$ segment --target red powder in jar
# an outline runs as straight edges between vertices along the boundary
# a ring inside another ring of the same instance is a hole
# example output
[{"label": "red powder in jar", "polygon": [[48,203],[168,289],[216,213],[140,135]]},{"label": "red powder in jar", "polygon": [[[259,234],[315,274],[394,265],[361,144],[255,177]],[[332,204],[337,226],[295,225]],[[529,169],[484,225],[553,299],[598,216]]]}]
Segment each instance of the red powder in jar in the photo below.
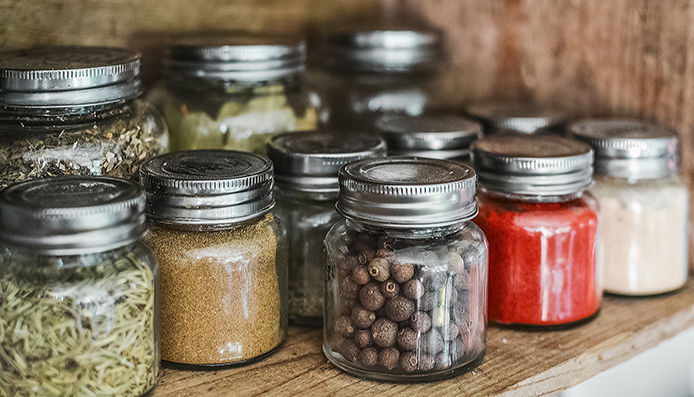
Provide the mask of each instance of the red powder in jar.
[{"label": "red powder in jar", "polygon": [[532,203],[480,194],[479,201],[479,216],[474,220],[483,230],[489,242],[489,279],[488,302],[489,320],[508,324],[555,325],[571,323],[588,317],[597,312],[602,296],[597,280],[596,257],[597,227],[598,223],[594,200],[589,196],[556,203]]}]

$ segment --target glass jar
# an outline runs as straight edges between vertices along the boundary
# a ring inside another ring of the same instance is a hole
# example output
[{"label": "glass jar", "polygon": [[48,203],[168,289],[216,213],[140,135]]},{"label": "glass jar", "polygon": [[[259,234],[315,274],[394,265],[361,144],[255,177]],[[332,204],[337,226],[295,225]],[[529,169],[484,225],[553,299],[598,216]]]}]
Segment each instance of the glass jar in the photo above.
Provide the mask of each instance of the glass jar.
[{"label": "glass jar", "polygon": [[69,176],[33,180],[13,185],[0,193],[0,328],[0,394],[10,396],[57,396],[74,395],[141,396],[155,387],[159,375],[158,271],[157,262],[147,247],[138,241],[145,232],[143,191],[136,184],[120,179],[104,177]]},{"label": "glass jar", "polygon": [[600,204],[601,230],[599,255],[604,268],[604,287],[607,292],[636,296],[657,294],[677,290],[686,284],[688,271],[688,220],[689,198],[688,189],[678,175],[678,141],[676,133],[665,127],[636,120],[607,119],[603,120],[584,120],[572,124],[568,130],[577,138],[591,145],[596,152],[595,183],[591,190]]},{"label": "glass jar", "polygon": [[340,193],[337,209],[344,218],[329,231],[325,239],[325,305],[323,350],[330,362],[353,375],[372,379],[394,381],[425,381],[449,377],[473,368],[481,362],[486,349],[487,301],[487,244],[484,234],[471,220],[477,212],[475,199],[476,177],[473,169],[461,163],[433,159],[387,158],[362,160],[348,164],[340,170]]},{"label": "glass jar", "polygon": [[165,78],[153,91],[151,98],[164,115],[171,134],[171,151],[202,149],[231,149],[264,154],[266,142],[274,135],[281,132],[316,129],[318,97],[307,89],[303,82],[306,51],[304,42],[283,37],[274,37],[255,35],[198,35],[179,39],[171,45],[165,69]]},{"label": "glass jar", "polygon": [[417,116],[429,109],[445,105],[437,94],[438,69],[443,60],[443,40],[441,32],[429,30],[337,30],[326,35],[317,53],[319,59],[312,78],[316,87],[320,87],[322,107],[321,122],[338,131],[362,131],[370,129],[378,116],[385,113],[395,113]]},{"label": "glass jar", "polygon": [[142,167],[141,180],[147,194],[147,215],[152,227],[145,240],[159,260],[162,280],[161,316],[162,359],[173,363],[197,366],[213,366],[247,363],[268,355],[280,345],[286,336],[287,324],[287,251],[285,231],[271,211],[274,205],[273,192],[273,166],[268,159],[250,153],[220,150],[201,150],[171,153],[155,158]]},{"label": "glass jar", "polygon": [[376,120],[375,129],[386,141],[388,146],[388,154],[394,156],[411,156],[452,160],[467,162],[471,160],[470,145],[482,136],[482,128],[479,123],[465,118],[447,114],[426,114],[415,117],[403,115],[383,115]]},{"label": "glass jar", "polygon": [[497,323],[542,326],[564,325],[586,319],[597,313],[602,295],[596,250],[598,226],[597,205],[593,197],[584,191],[591,185],[593,153],[589,146],[567,138],[550,135],[495,134],[473,144],[475,167],[480,176],[479,214],[475,220],[487,236],[490,246],[489,283],[489,320]]},{"label": "glass jar", "polygon": [[280,134],[272,139],[268,145],[268,155],[275,165],[276,179],[275,195],[277,199],[276,214],[287,224],[287,229],[292,231],[289,236],[289,316],[291,321],[297,324],[307,326],[321,326],[323,313],[323,259],[322,242],[327,232],[340,218],[335,209],[339,187],[337,177],[340,167],[350,162],[369,157],[383,157],[385,153],[385,142],[377,136],[356,134],[349,141],[334,135],[317,132],[297,132]]},{"label": "glass jar", "polygon": [[0,54],[0,188],[28,179],[65,175],[104,175],[136,179],[140,164],[147,159],[165,151],[168,145],[168,132],[162,118],[153,106],[139,98],[142,91],[140,80],[140,54],[123,49],[99,47],[48,47],[8,51]]},{"label": "glass jar", "polygon": [[563,134],[568,120],[567,113],[556,107],[537,103],[531,100],[524,101],[518,100],[503,100],[491,101],[487,100],[469,105],[466,109],[467,115],[483,124],[485,135],[503,132],[508,133],[533,134],[539,133],[544,134],[550,133]]}]

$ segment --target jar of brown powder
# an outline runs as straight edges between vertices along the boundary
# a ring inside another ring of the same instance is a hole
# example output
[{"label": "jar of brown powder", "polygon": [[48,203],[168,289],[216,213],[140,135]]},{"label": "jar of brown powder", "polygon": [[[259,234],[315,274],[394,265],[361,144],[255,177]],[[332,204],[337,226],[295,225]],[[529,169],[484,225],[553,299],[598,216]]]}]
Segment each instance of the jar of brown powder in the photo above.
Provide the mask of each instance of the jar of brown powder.
[{"label": "jar of brown powder", "polygon": [[287,271],[286,236],[278,220],[271,212],[273,206],[273,165],[267,158],[243,152],[218,150],[200,150],[171,153],[152,159],[141,169],[141,181],[147,192],[147,214],[152,228],[146,240],[161,263],[161,343],[162,359],[174,363],[202,366],[237,364],[260,358],[273,351],[285,339],[287,322],[286,298],[287,292]]}]

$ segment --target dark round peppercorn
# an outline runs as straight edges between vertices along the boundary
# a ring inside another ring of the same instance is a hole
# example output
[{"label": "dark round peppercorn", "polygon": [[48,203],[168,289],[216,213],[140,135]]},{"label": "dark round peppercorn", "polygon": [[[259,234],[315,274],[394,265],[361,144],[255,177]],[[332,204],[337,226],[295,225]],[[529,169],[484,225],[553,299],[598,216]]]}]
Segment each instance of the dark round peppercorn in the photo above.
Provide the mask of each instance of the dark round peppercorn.
[{"label": "dark round peppercorn", "polygon": [[410,320],[410,324],[413,330],[421,333],[426,332],[430,329],[431,325],[431,319],[427,313],[421,311],[417,311],[411,316]]},{"label": "dark round peppercorn", "polygon": [[347,339],[344,343],[342,349],[342,354],[345,359],[351,362],[357,362],[359,356],[360,350],[356,345],[352,339]]},{"label": "dark round peppercorn", "polygon": [[416,349],[418,344],[418,333],[410,328],[404,328],[399,330],[398,335],[396,340],[397,344],[402,350],[407,351],[412,351]]},{"label": "dark round peppercorn", "polygon": [[354,282],[359,285],[363,285],[369,282],[371,278],[366,267],[367,266],[357,265],[352,268],[351,276]]},{"label": "dark round peppercorn", "polygon": [[419,357],[418,368],[421,371],[428,371],[433,369],[435,365],[435,359],[433,355],[423,354]]},{"label": "dark round peppercorn", "polygon": [[362,306],[366,309],[371,311],[375,311],[383,306],[385,302],[385,298],[380,291],[379,285],[375,283],[371,282],[362,287],[359,293],[359,300]]},{"label": "dark round peppercorn", "polygon": [[359,286],[349,277],[343,277],[340,281],[340,294],[343,299],[347,299],[351,300],[356,299],[359,291]]},{"label": "dark round peppercorn", "polygon": [[375,367],[378,363],[379,353],[375,348],[371,347],[367,347],[360,352],[358,358],[359,363],[363,366],[370,367]]},{"label": "dark round peppercorn", "polygon": [[398,325],[395,323],[385,318],[378,318],[374,323],[371,328],[372,335],[372,339],[375,344],[381,347],[391,347],[395,345],[398,331]]},{"label": "dark round peppercorn", "polygon": [[440,370],[449,368],[451,365],[451,359],[449,355],[442,352],[442,353],[437,354],[435,358],[435,364],[434,368]]},{"label": "dark round peppercorn", "polygon": [[400,285],[392,279],[387,280],[381,284],[381,291],[385,298],[393,298],[399,294],[400,290]]},{"label": "dark round peppercorn", "polygon": [[416,370],[418,362],[415,352],[404,352],[400,357],[399,364],[401,369],[405,372],[412,372]]},{"label": "dark round peppercorn", "polygon": [[450,252],[448,256],[448,273],[455,274],[460,273],[465,271],[464,261],[460,254],[456,252]]},{"label": "dark round peppercorn", "polygon": [[421,298],[424,294],[425,290],[423,285],[420,281],[415,279],[411,279],[404,284],[403,289],[403,295],[410,299],[417,300]]},{"label": "dark round peppercorn", "polygon": [[415,306],[413,301],[404,297],[400,296],[395,297],[387,300],[385,304],[386,314],[389,319],[396,322],[404,321],[411,317],[415,310]]},{"label": "dark round peppercorn", "polygon": [[470,278],[469,274],[465,271],[457,273],[456,273],[453,278],[453,286],[458,289],[460,290],[469,289],[470,283]]},{"label": "dark round peppercorn", "polygon": [[365,329],[370,327],[376,319],[376,316],[374,312],[368,310],[361,306],[355,306],[351,313],[351,322],[354,327],[362,329]]},{"label": "dark round peppercorn", "polygon": [[421,344],[421,349],[426,353],[434,355],[442,351],[444,346],[444,342],[439,332],[435,329],[431,329],[430,331],[422,335]]},{"label": "dark round peppercorn", "polygon": [[373,258],[368,264],[368,269],[369,273],[373,279],[380,282],[384,282],[390,277],[390,273],[389,269],[390,267],[389,263],[386,259],[382,258]]},{"label": "dark round peppercorn", "polygon": [[349,317],[345,315],[338,317],[335,323],[335,332],[345,337],[351,337],[355,330],[353,326]]},{"label": "dark round peppercorn", "polygon": [[390,272],[393,279],[399,283],[405,283],[413,277],[414,273],[414,266],[409,263],[400,264],[402,263],[395,263],[391,265]]},{"label": "dark round peppercorn", "polygon": [[359,329],[354,332],[354,340],[356,345],[360,348],[365,348],[371,346],[372,342],[371,331],[367,329]]},{"label": "dark round peppercorn", "polygon": [[458,336],[459,332],[459,329],[457,325],[453,322],[448,322],[448,323],[444,325],[441,329],[441,333],[444,340],[446,341],[450,341],[454,339]]},{"label": "dark round peppercorn", "polygon": [[432,291],[429,291],[424,293],[424,294],[421,298],[417,300],[417,304],[418,310],[423,311],[429,311],[435,308],[437,304],[438,299],[436,293]]},{"label": "dark round peppercorn", "polygon": [[392,370],[398,365],[400,354],[399,350],[395,348],[391,347],[391,348],[382,349],[378,356],[378,364],[385,368],[385,369]]}]

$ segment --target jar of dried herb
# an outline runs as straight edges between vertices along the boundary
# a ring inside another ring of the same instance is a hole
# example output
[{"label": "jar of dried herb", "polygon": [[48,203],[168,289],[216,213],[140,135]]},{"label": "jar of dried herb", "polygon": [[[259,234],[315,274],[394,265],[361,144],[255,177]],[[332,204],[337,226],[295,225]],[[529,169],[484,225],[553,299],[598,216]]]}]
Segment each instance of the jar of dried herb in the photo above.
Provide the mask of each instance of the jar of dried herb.
[{"label": "jar of dried herb", "polygon": [[378,136],[355,134],[349,140],[330,134],[318,132],[297,132],[281,134],[273,138],[268,145],[268,155],[275,165],[276,181],[277,213],[291,231],[289,238],[289,315],[292,322],[300,325],[321,326],[323,313],[323,265],[322,242],[328,230],[339,218],[334,206],[339,188],[337,176],[340,167],[350,162],[369,157],[383,157],[385,153],[385,143]]},{"label": "jar of dried herb", "polygon": [[171,133],[171,150],[216,149],[232,149],[264,154],[268,139],[280,132],[315,129],[317,121],[317,97],[310,92],[303,83],[306,53],[305,42],[291,38],[246,34],[199,34],[182,36],[172,40],[165,63],[164,72],[165,79],[152,91],[151,98],[164,115]]},{"label": "jar of dried herb", "polygon": [[271,212],[274,206],[273,188],[273,165],[267,158],[244,152],[217,150],[198,150],[172,153],[160,156],[145,164],[141,171],[141,181],[147,192],[147,214],[152,228],[146,240],[160,262],[162,279],[161,317],[162,359],[174,363],[199,366],[212,366],[245,363],[264,356],[273,351],[285,339],[287,323],[287,256],[286,235],[278,220]]},{"label": "jar of dried herb", "polygon": [[154,107],[140,98],[142,91],[140,80],[140,54],[125,49],[98,47],[48,47],[7,51],[0,54],[0,188],[22,180],[63,175],[105,175],[137,180],[139,165],[145,160],[165,151],[168,144],[168,133],[163,119]]},{"label": "jar of dried herb", "polygon": [[156,386],[159,372],[158,273],[157,263],[150,250],[138,240],[145,234],[145,198],[141,188],[132,182],[108,177],[67,176],[33,180],[13,185],[0,193],[0,361],[0,396],[65,396],[70,395],[141,396]]},{"label": "jar of dried herb", "polygon": [[344,166],[339,173],[340,193],[336,208],[343,217],[328,233],[325,239],[325,309],[323,351],[332,363],[351,374],[372,379],[395,381],[424,381],[449,377],[473,368],[481,362],[486,348],[487,312],[487,243],[484,234],[471,220],[476,214],[476,175],[473,169],[459,162],[431,159],[388,158],[359,160]]}]

